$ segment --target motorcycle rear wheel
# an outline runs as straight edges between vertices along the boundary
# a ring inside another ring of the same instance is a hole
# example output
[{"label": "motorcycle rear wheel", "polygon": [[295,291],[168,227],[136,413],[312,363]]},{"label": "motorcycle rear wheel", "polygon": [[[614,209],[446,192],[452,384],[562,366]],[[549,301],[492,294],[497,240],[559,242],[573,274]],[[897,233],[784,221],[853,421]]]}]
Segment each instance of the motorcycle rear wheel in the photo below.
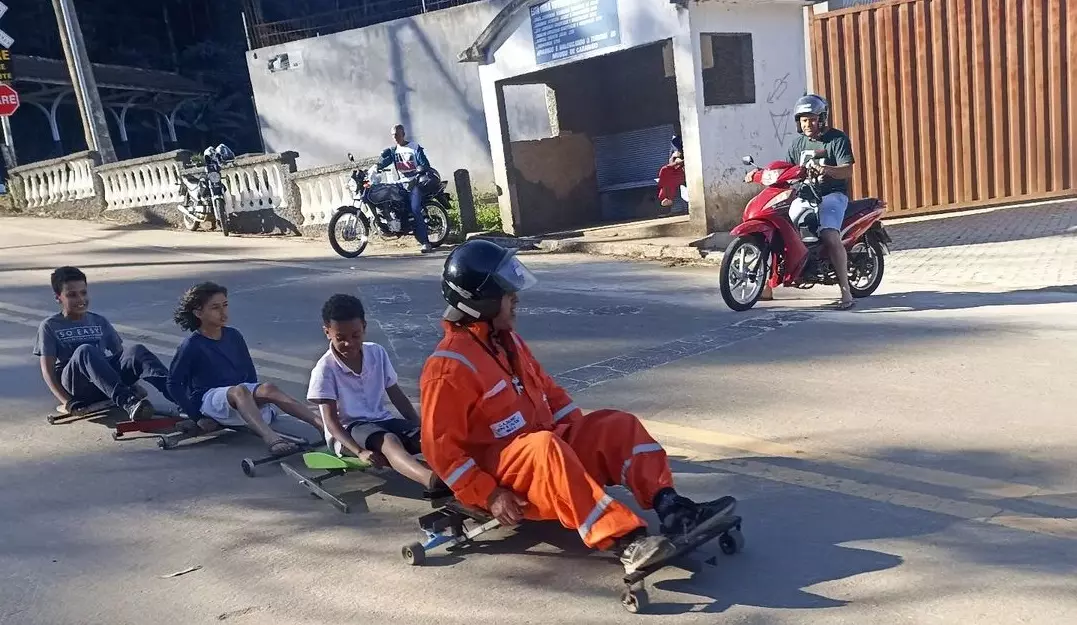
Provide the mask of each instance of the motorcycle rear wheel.
[{"label": "motorcycle rear wheel", "polygon": [[767,271],[769,252],[761,236],[743,236],[735,239],[728,246],[723,256],[720,272],[720,289],[723,300],[734,311],[742,312],[751,309],[758,301],[762,293],[768,275]]},{"label": "motorcycle rear wheel", "polygon": [[[361,255],[369,243],[370,233],[370,226],[365,216],[356,208],[352,206],[344,206],[337,209],[328,225],[328,234],[330,245],[337,254],[345,258],[355,258]],[[345,238],[344,241],[358,241],[358,246],[354,249],[345,249],[337,235],[338,225],[345,229],[343,235],[354,235],[354,237]],[[346,217],[348,221],[341,222]]]}]

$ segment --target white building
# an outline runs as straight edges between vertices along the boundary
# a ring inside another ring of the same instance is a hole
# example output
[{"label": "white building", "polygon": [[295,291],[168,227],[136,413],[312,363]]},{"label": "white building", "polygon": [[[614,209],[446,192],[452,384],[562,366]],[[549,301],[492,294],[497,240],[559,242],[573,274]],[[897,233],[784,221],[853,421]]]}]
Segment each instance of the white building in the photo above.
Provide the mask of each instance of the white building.
[{"label": "white building", "polygon": [[507,231],[525,234],[601,223],[659,216],[654,179],[668,158],[671,134],[681,135],[686,161],[687,230],[696,235],[727,228],[738,222],[746,199],[755,193],[743,180],[742,156],[749,154],[764,162],[782,156],[795,131],[791,110],[795,100],[806,92],[805,0],[511,0],[460,59],[477,64],[503,223]]}]

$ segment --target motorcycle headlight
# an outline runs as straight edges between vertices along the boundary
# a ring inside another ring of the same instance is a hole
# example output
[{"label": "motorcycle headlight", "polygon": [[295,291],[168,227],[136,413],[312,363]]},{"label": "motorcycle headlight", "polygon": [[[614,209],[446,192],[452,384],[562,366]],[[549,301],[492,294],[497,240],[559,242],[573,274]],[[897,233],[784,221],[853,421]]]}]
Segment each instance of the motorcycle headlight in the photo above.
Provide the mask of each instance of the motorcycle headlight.
[{"label": "motorcycle headlight", "polygon": [[347,187],[349,191],[353,194],[357,192],[359,187],[357,181],[353,178],[349,178],[347,182]]},{"label": "motorcycle headlight", "polygon": [[208,180],[212,183],[219,183],[221,180],[221,176],[219,172],[213,171],[208,173]]}]

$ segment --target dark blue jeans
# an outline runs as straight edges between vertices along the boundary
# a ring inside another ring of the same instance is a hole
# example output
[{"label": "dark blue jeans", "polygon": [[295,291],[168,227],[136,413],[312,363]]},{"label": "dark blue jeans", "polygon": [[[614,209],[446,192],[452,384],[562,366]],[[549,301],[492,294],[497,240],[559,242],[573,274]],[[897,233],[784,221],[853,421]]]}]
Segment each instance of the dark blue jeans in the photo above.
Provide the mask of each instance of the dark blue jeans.
[{"label": "dark blue jeans", "polygon": [[428,234],[427,227],[424,216],[422,212],[423,200],[422,190],[415,183],[410,190],[410,205],[413,218],[413,226],[414,234],[418,242],[424,245],[428,243]]},{"label": "dark blue jeans", "polygon": [[98,346],[84,345],[77,348],[61,374],[61,383],[78,403],[92,403],[109,399],[118,406],[125,407],[136,397],[132,385],[143,379],[161,392],[168,401],[173,401],[167,390],[168,370],[156,356],[141,344],[126,346],[121,353],[108,357]]}]

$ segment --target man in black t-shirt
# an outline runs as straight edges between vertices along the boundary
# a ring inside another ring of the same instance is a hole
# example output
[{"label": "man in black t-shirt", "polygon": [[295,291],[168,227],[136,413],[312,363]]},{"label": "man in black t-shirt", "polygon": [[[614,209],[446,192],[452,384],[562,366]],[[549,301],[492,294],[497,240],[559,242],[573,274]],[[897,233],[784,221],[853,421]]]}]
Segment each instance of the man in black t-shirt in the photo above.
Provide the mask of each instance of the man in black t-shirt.
[{"label": "man in black t-shirt", "polygon": [[[817,210],[819,222],[818,234],[835,269],[841,292],[841,299],[837,307],[843,310],[854,306],[848,278],[846,251],[841,241],[841,227],[848,204],[848,179],[852,177],[854,157],[850,140],[845,133],[828,125],[828,103],[820,96],[809,94],[798,99],[794,108],[798,134],[790,144],[787,161],[805,166],[822,177],[817,187],[823,200],[812,210]],[[805,203],[816,201],[810,190],[803,186],[799,197],[794,200],[790,208],[791,216],[800,214],[805,208]],[[771,288],[766,284],[761,299],[772,299]],[[818,149],[826,152],[821,158],[815,154]],[[752,173],[745,180],[750,182]]]}]

